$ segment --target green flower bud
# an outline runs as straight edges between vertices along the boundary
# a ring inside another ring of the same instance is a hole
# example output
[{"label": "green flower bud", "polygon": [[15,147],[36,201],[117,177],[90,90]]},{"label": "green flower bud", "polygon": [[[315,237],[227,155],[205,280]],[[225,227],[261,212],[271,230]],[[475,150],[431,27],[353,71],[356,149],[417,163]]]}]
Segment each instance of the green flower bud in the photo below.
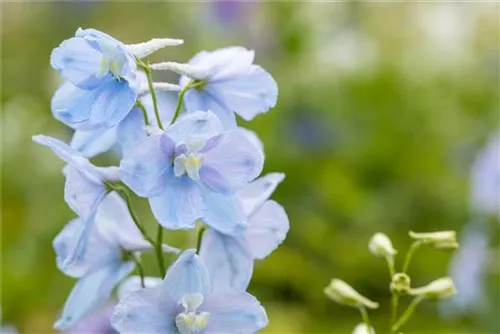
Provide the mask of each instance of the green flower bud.
[{"label": "green flower bud", "polygon": [[385,234],[381,233],[375,233],[370,240],[369,245],[369,249],[374,255],[387,258],[392,257],[398,252],[393,248],[391,241]]},{"label": "green flower bud", "polygon": [[375,309],[379,307],[379,304],[368,299],[360,294],[349,285],[345,282],[339,279],[333,279],[330,284],[330,285],[325,288],[324,291],[327,296],[338,303],[341,304],[353,307],[357,307],[364,306],[371,309]]},{"label": "green flower bud", "polygon": [[459,245],[456,239],[456,231],[445,231],[426,233],[417,233],[410,231],[409,233],[410,237],[416,240],[420,240],[433,246],[438,249],[445,250],[453,250],[458,249]]},{"label": "green flower bud", "polygon": [[406,293],[410,290],[410,284],[411,280],[409,276],[403,273],[396,273],[392,278],[392,280],[390,284],[390,287],[391,291],[396,292],[401,294]]},{"label": "green flower bud", "polygon": [[456,294],[456,289],[452,279],[448,277],[444,277],[436,280],[423,287],[412,289],[409,290],[409,294],[415,296],[424,296],[430,298],[439,299],[443,299],[448,298]]}]

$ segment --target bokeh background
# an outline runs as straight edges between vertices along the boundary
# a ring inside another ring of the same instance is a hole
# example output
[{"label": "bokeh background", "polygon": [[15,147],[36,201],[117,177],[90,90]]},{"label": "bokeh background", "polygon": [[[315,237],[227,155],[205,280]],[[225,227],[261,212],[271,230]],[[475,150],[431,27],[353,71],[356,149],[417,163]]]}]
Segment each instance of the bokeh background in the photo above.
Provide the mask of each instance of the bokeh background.
[{"label": "bokeh background", "polygon": [[[257,262],[250,290],[266,306],[271,323],[264,333],[349,333],[360,318],[355,310],[339,306],[327,299],[322,290],[333,276],[343,279],[383,306],[370,314],[379,333],[385,333],[389,311],[388,276],[384,262],[368,253],[367,242],[376,231],[388,233],[400,254],[397,258],[399,265],[410,243],[408,231],[456,230],[464,241],[469,230],[479,231],[482,242],[472,243],[459,259],[448,253],[422,248],[409,269],[413,284],[423,285],[450,272],[450,262],[455,264],[453,271],[465,283],[464,296],[480,297],[447,303],[422,303],[404,333],[497,333],[499,329],[499,222],[494,210],[475,210],[471,205],[471,168],[478,153],[499,130],[499,3],[469,3],[281,2],[267,3],[233,2],[189,3],[175,2],[70,2],[46,2],[2,3],[1,59],[2,63],[2,180],[1,311],[3,324],[14,326],[20,333],[49,333],[74,281],[57,271],[51,241],[73,214],[63,201],[62,163],[46,149],[31,143],[32,134],[44,133],[68,140],[72,132],[50,116],[49,101],[60,80],[49,64],[50,51],[79,27],[93,27],[107,32],[128,44],[156,37],[184,38],[184,46],[164,49],[150,58],[154,61],[165,60],[186,61],[198,51],[239,44],[256,51],[256,62],[269,71],[278,83],[280,91],[277,108],[251,122],[241,124],[257,132],[266,146],[265,172],[281,171],[288,175],[272,197],[287,209],[292,227],[284,244],[264,261]],[[176,246],[193,246],[194,236],[184,232],[171,232],[165,238]],[[155,225],[145,200],[135,201],[150,229]],[[95,159],[99,164],[117,163],[113,153]],[[153,259],[146,256],[147,271],[154,275]],[[490,181],[500,186],[500,175]]]}]

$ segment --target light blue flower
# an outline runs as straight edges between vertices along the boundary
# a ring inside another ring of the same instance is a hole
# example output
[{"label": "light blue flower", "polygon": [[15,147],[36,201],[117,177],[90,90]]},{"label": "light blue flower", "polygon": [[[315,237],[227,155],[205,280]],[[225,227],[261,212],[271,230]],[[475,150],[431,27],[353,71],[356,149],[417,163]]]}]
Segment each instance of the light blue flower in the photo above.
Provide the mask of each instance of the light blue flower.
[{"label": "light blue flower", "polygon": [[[217,115],[226,129],[236,128],[235,112],[247,121],[251,120],[260,113],[266,112],[276,104],[278,92],[277,84],[270,74],[258,65],[253,64],[254,56],[254,51],[239,47],[229,47],[210,52],[206,51],[200,52],[190,60],[189,64],[205,69],[207,74],[203,79],[204,83],[201,87],[189,90],[184,97],[184,104],[187,111],[210,110]],[[180,79],[179,86],[184,87],[194,80],[183,74]]]},{"label": "light blue flower", "polygon": [[195,254],[195,250],[191,249],[185,251],[170,268],[161,284],[153,288],[147,288],[132,293],[118,303],[111,320],[112,325],[117,331],[131,333],[198,334],[215,334],[232,333],[249,334],[257,332],[269,323],[264,309],[254,297],[244,291],[229,288],[224,291],[213,291],[207,269],[199,257]]},{"label": "light blue flower", "polygon": [[201,111],[187,114],[165,130],[165,132],[151,136],[135,145],[131,152],[125,155],[120,164],[120,177],[137,195],[149,198],[151,208],[156,218],[163,227],[170,229],[184,229],[193,228],[197,218],[222,233],[235,234],[240,232],[246,228],[245,217],[241,206],[234,194],[260,174],[263,166],[263,153],[240,130],[223,131],[221,123],[213,113]]},{"label": "light blue flower", "polygon": [[490,140],[484,148],[478,155],[472,167],[471,174],[471,201],[472,209],[477,213],[489,215],[500,215],[500,165],[499,161],[500,157],[500,133],[495,136],[492,136]]},{"label": "light blue flower", "polygon": [[[74,220],[67,225],[54,240],[53,244],[57,257],[57,264],[59,269],[69,276],[80,278],[76,284],[67,300],[60,318],[54,326],[58,329],[67,329],[104,304],[108,299],[115,286],[135,268],[135,263],[127,258],[129,253],[152,250],[151,244],[145,240],[131,218],[124,200],[116,192],[110,192],[103,200],[96,213],[85,250],[75,258],[82,232],[85,228],[85,222],[80,219]],[[177,249],[164,245],[164,251],[178,252]]]},{"label": "light blue flower", "polygon": [[[117,144],[122,155],[129,151],[136,143],[147,137],[144,118],[142,112],[138,107],[134,107],[126,117],[120,123],[115,126],[110,128],[102,127],[90,130],[76,130],[71,141],[71,147],[86,157],[92,157],[107,151]],[[169,124],[173,116],[177,102],[177,98],[172,93],[166,92],[157,92],[157,103],[161,119],[163,124]],[[151,126],[158,126],[154,113],[151,95],[147,95],[139,97],[147,112],[149,122]]]},{"label": "light blue flower", "polygon": [[56,118],[68,125],[76,128],[87,129],[114,126],[124,119],[134,105],[140,88],[140,79],[136,73],[137,67],[134,55],[126,49],[125,45],[112,37],[94,29],[78,29],[74,37],[64,41],[51,53],[51,64],[53,68],[59,71],[64,78],[68,80],[55,94],[52,101],[52,108]]},{"label": "light blue flower", "polygon": [[231,236],[223,234],[211,229],[204,233],[200,251],[200,256],[208,268],[214,290],[223,290],[229,286],[237,289],[246,290],[251,278],[253,269],[253,260],[262,259],[269,255],[285,238],[289,228],[289,223],[287,215],[282,206],[272,200],[268,200],[278,184],[284,179],[284,174],[278,173],[271,173],[257,179],[236,194],[243,207],[248,223],[248,227],[244,234]]},{"label": "light blue flower", "polygon": [[486,292],[484,287],[486,278],[488,264],[489,260],[488,239],[485,228],[478,222],[472,222],[467,225],[462,234],[459,248],[454,255],[450,267],[450,274],[457,289],[458,293],[450,299],[442,302],[440,308],[442,313],[449,316],[455,316],[469,313],[472,311],[482,311],[486,305],[485,300]]}]

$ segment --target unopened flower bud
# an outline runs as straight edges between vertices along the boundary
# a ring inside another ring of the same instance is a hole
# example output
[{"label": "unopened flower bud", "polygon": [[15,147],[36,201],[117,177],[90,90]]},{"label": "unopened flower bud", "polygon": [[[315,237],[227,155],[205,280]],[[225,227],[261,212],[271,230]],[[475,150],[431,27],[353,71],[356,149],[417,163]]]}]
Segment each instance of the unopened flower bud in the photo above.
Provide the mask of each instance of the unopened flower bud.
[{"label": "unopened flower bud", "polygon": [[409,294],[415,296],[424,296],[429,298],[442,299],[448,298],[456,294],[456,289],[452,279],[448,277],[444,277],[436,280],[423,287],[412,289],[409,290]]},{"label": "unopened flower bud", "polygon": [[396,273],[392,278],[392,280],[390,284],[390,287],[391,291],[396,292],[401,294],[403,293],[407,293],[410,289],[410,283],[411,281],[409,276],[403,273]]},{"label": "unopened flower bud", "polygon": [[376,334],[374,328],[372,327],[367,326],[365,323],[359,323],[354,329],[352,333],[353,334]]},{"label": "unopened flower bud", "polygon": [[391,241],[385,234],[381,233],[376,233],[370,240],[369,244],[369,248],[372,253],[377,256],[386,258],[394,256],[397,252],[393,247]]},{"label": "unopened flower bud", "polygon": [[330,285],[325,288],[324,291],[327,296],[338,303],[349,306],[354,307],[364,306],[371,309],[375,309],[379,307],[378,303],[372,301],[358,293],[355,289],[345,282],[339,279],[333,279],[330,284]]},{"label": "unopened flower bud", "polygon": [[445,250],[453,250],[458,249],[459,245],[456,239],[456,231],[445,231],[426,233],[417,233],[410,231],[409,233],[410,237],[416,240],[420,240],[433,246],[438,249]]}]

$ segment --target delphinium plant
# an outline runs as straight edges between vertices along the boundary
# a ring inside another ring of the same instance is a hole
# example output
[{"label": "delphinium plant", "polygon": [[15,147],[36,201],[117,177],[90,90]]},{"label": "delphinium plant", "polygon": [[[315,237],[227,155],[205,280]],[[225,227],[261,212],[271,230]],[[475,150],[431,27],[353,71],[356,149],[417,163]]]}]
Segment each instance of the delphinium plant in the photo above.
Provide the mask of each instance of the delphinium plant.
[{"label": "delphinium plant", "polygon": [[[388,285],[391,295],[391,314],[388,328],[378,332],[387,333],[401,333],[401,329],[411,317],[419,303],[426,300],[446,299],[456,294],[456,288],[451,278],[447,277],[439,278],[424,286],[413,287],[408,271],[414,253],[422,246],[430,246],[439,250],[452,251],[458,248],[455,231],[445,231],[426,233],[417,233],[409,231],[409,235],[413,241],[405,257],[401,271],[396,271],[395,257],[397,252],[388,236],[382,233],[376,233],[369,242],[369,251],[377,257],[385,258],[391,279]],[[368,314],[368,310],[378,309],[379,304],[365,297],[348,284],[340,279],[333,279],[324,291],[328,297],[340,304],[356,308],[360,311],[362,321],[353,329],[353,334],[375,334],[375,328],[371,325]],[[406,296],[413,298],[405,311],[399,314],[399,299]]]},{"label": "delphinium plant", "polygon": [[[93,29],[78,29],[75,36],[64,41],[52,51],[50,63],[66,80],[52,98],[51,109],[55,118],[75,130],[70,144],[45,135],[33,136],[35,142],[48,147],[67,164],[62,170],[65,177],[64,198],[77,217],[64,226],[53,242],[57,266],[64,274],[78,279],[54,325],[57,330],[70,331],[75,327],[85,331],[84,318],[108,304],[116,287],[118,301],[108,320],[111,328],[119,332],[154,333],[255,333],[269,324],[266,312],[257,299],[245,291],[252,277],[254,260],[266,258],[285,238],[290,225],[283,207],[269,198],[285,175],[273,173],[260,177],[264,160],[263,145],[253,132],[237,126],[235,113],[248,121],[275,106],[278,93],[276,81],[261,67],[254,64],[254,52],[241,47],[231,47],[197,54],[186,64],[167,61],[151,65],[145,58],[164,47],[181,45],[183,40],[160,38],[137,44],[127,45],[104,33]],[[146,197],[158,224],[156,236],[150,235],[133,208],[132,196]],[[163,243],[164,230],[179,230],[197,231],[197,241],[192,248],[182,250]],[[120,153],[119,166],[100,167],[93,164],[90,159],[113,148]],[[158,277],[145,277],[141,255],[150,251],[157,257]],[[178,84],[153,81],[154,71],[172,71],[180,75]],[[162,255],[166,252],[180,254],[168,268]],[[168,103],[165,93],[178,92],[175,104]]]}]

